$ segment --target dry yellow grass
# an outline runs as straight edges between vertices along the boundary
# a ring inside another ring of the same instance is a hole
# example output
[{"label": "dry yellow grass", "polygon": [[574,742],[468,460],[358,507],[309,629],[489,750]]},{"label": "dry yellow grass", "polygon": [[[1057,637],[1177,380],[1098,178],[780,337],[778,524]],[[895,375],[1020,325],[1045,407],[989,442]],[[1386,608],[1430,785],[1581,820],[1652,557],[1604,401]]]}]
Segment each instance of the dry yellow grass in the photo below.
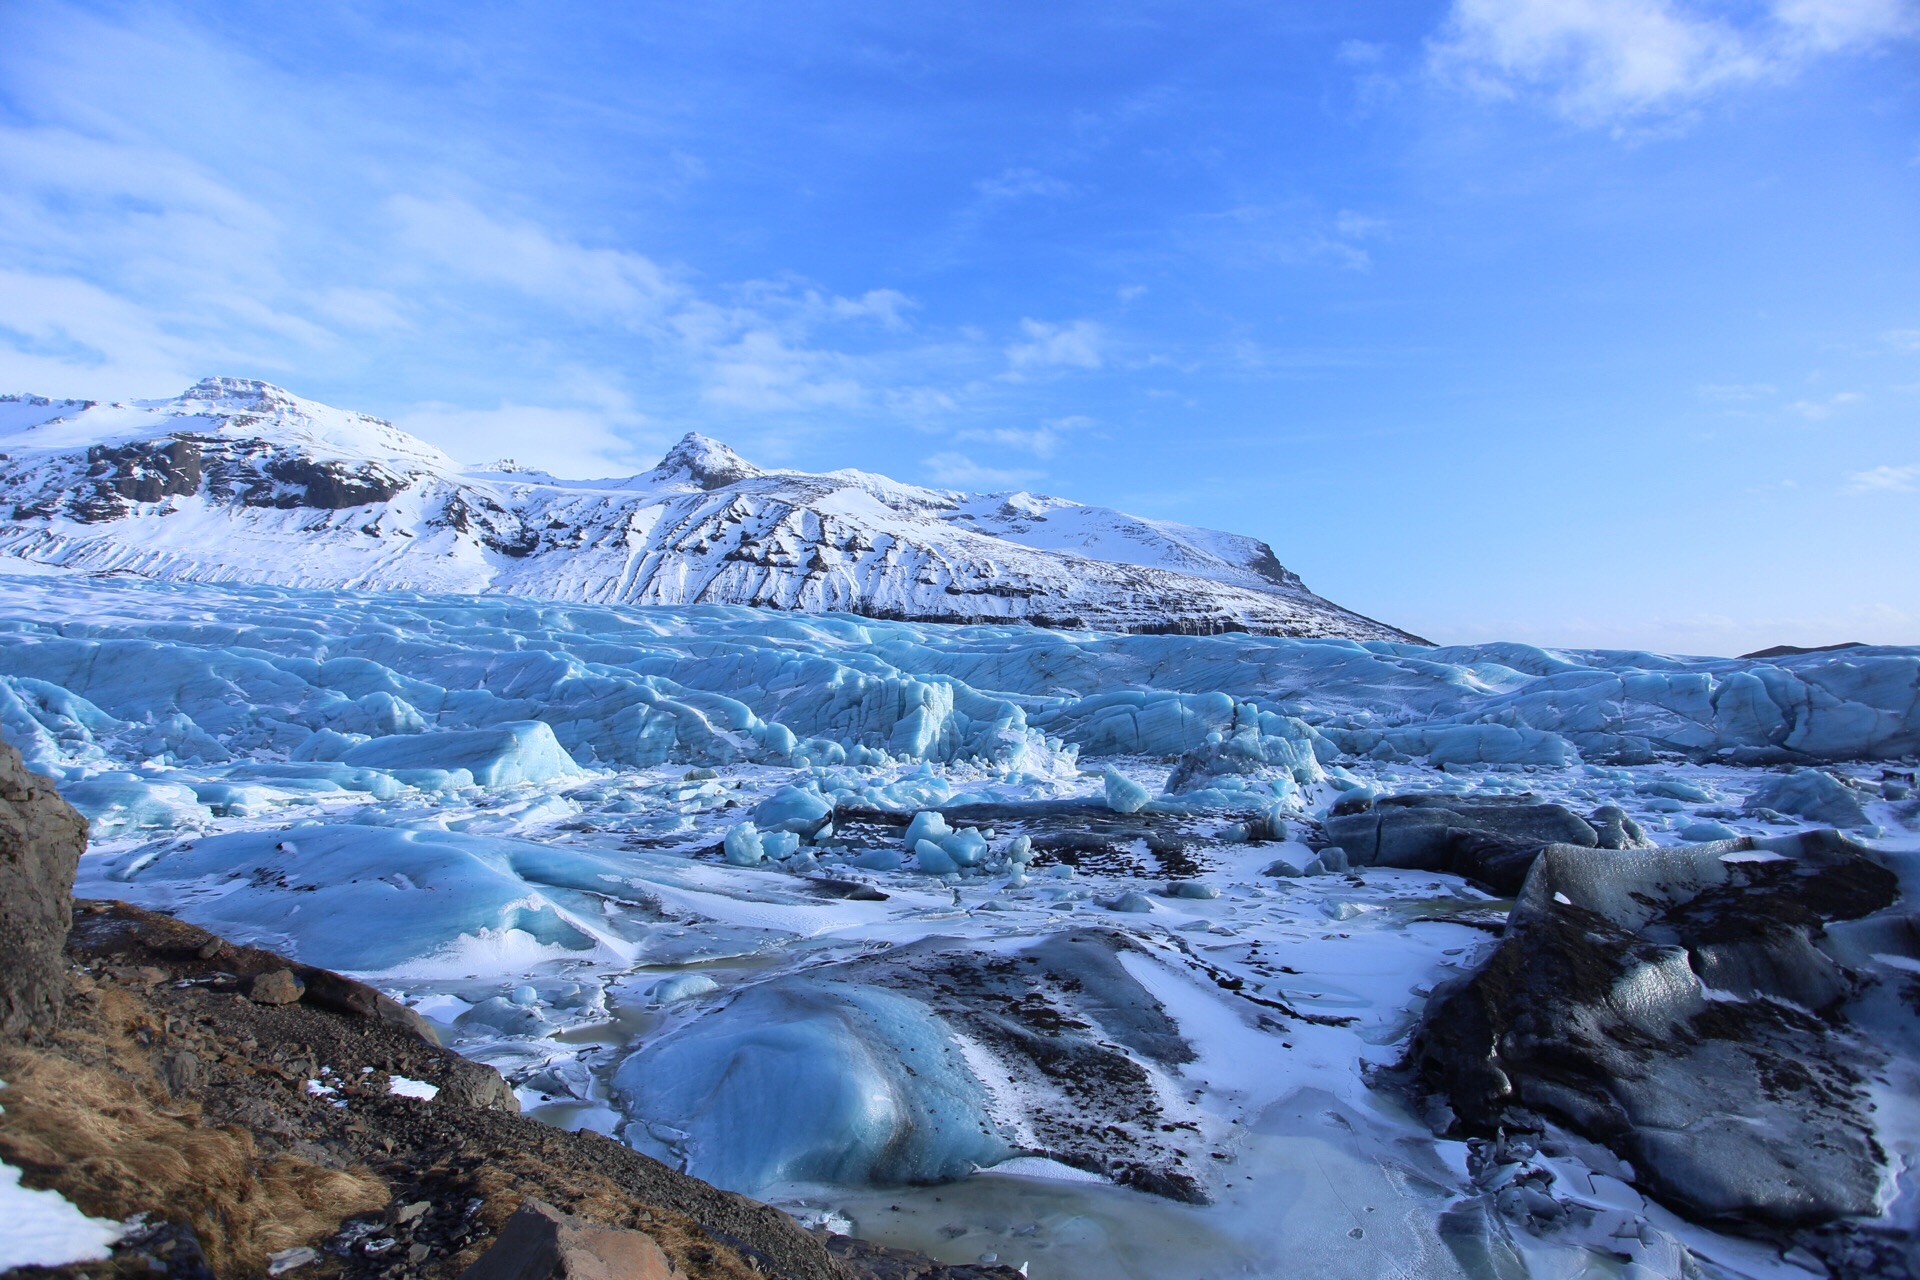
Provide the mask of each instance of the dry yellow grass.
[{"label": "dry yellow grass", "polygon": [[251,1135],[240,1128],[204,1126],[195,1106],[174,1101],[157,1072],[149,1043],[155,1030],[140,999],[128,992],[103,987],[92,999],[71,1003],[67,1025],[38,1044],[0,1046],[0,1079],[7,1081],[0,1118],[0,1157],[28,1171],[30,1184],[54,1187],[89,1214],[120,1218],[143,1212],[192,1223],[216,1275],[258,1273],[269,1252],[317,1241],[334,1230],[343,1216],[378,1209],[389,1199],[387,1186],[367,1172],[334,1170],[284,1156],[262,1160]]}]

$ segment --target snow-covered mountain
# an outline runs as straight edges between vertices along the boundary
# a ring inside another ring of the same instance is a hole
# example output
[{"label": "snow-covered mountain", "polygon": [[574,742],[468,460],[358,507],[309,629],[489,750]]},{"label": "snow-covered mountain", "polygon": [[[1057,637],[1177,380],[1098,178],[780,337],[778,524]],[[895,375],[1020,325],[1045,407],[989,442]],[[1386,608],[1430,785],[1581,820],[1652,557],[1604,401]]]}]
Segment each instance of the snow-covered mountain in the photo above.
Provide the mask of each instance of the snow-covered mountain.
[{"label": "snow-covered mountain", "polygon": [[307,401],[265,382],[210,377],[173,400],[106,403],[0,396],[0,553],[50,565],[176,580],[507,594],[567,601],[654,604],[728,603],[939,622],[1017,621],[1139,632],[1252,633],[1404,640],[1415,638],[1314,595],[1261,541],[1019,491],[981,495],[909,485],[853,469],[817,474],[759,469],[719,442],[690,433],[649,473],[579,482],[505,464],[473,469],[379,419]]}]

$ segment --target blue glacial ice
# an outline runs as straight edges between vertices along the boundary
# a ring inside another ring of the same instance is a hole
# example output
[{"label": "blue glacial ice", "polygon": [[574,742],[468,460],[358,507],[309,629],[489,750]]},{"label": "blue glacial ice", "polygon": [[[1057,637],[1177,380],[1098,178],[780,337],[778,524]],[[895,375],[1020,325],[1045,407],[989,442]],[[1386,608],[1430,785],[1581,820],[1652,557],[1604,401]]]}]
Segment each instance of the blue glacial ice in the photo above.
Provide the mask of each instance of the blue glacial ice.
[{"label": "blue glacial ice", "polygon": [[[1452,877],[1369,867],[1350,879],[1341,853],[1297,842],[1339,801],[1410,789],[1537,797],[1644,826],[1662,845],[1865,817],[1864,836],[1912,845],[1915,810],[1893,759],[1920,751],[1920,649],[1871,649],[1753,661],[1491,645],[1450,649],[1245,636],[1121,636],[1020,627],[949,627],[730,608],[607,608],[500,599],[0,576],[0,731],[94,820],[78,890],[161,907],[235,937],[374,978],[420,1006],[460,1048],[579,1108],[551,1118],[603,1128],[743,1191],[801,1183],[857,1186],[940,1215],[968,1193],[887,1185],[950,1177],[1058,1142],[1030,1126],[1084,1121],[1084,1101],[1036,1078],[1011,1089],[1003,1044],[977,1034],[930,987],[865,985],[844,962],[945,935],[982,960],[1093,925],[1140,940],[1114,960],[1150,989],[1203,1057],[1192,1069],[1142,1059],[1142,1078],[1191,1130],[1208,1190],[1224,1209],[1184,1206],[1183,1231],[1262,1222],[1271,1206],[1241,1170],[1293,1167],[1251,1135],[1255,1119],[1306,1087],[1336,1092],[1350,1111],[1370,1096],[1356,1065],[1390,1063],[1420,994],[1470,964],[1500,908]],[[1008,990],[985,1011],[1061,1026],[1060,990]],[[1082,1244],[1079,1210],[998,1247],[1052,1237],[1055,1269]],[[1429,1234],[1435,1214],[1415,1190],[1377,1214]],[[1122,1257],[1140,1197],[1102,1181],[1095,1191],[1133,1198],[1107,1219]],[[1313,1247],[1329,1258],[1355,1247],[1344,1220]],[[1082,865],[1063,860],[1062,828],[1091,836]],[[1446,1185],[1453,1174],[1428,1163],[1406,1185]],[[1234,1271],[1215,1257],[1178,1275]]]},{"label": "blue glacial ice", "polygon": [[[980,761],[1008,779],[1073,777],[1081,756],[1201,754],[1178,782],[1184,795],[1234,789],[1253,777],[1264,791],[1311,786],[1340,760],[1420,759],[1431,765],[1562,767],[1584,759],[1636,763],[1664,754],[1739,764],[1870,759],[1920,752],[1920,651],[1878,648],[1757,661],[1496,645],[1456,648],[1243,636],[1126,636],[1006,627],[937,627],[833,615],[780,615],[736,607],[621,609],[504,600],[37,578],[0,580],[0,725],[34,766],[64,781],[191,767],[202,782],[254,782],[292,790],[497,787],[552,781],[585,770],[747,762],[845,770],[875,807],[913,808],[947,794],[902,795],[871,775],[873,765]],[[142,796],[125,787],[98,789],[91,811],[127,827],[159,825],[188,802],[177,792]],[[770,803],[801,808],[760,825],[799,833],[823,815],[790,796]]]},{"label": "blue glacial ice", "polygon": [[229,937],[291,953],[310,963],[345,970],[387,973],[499,966],[509,958],[527,964],[554,957],[632,959],[647,933],[631,916],[605,914],[601,904],[608,897],[638,898],[646,887],[631,861],[531,842],[432,830],[400,830],[354,825],[327,825],[160,842],[83,862],[81,893],[168,902],[182,915]]},{"label": "blue glacial ice", "polygon": [[986,1094],[955,1045],[951,1030],[920,1002],[886,990],[836,982],[779,979],[747,990],[723,1011],[652,1042],[620,1065],[613,1085],[635,1120],[628,1138],[643,1149],[660,1149],[658,1134],[670,1131],[691,1172],[729,1190],[758,1195],[781,1183],[899,1184],[953,1179],[1013,1155],[1008,1142],[989,1120]]}]

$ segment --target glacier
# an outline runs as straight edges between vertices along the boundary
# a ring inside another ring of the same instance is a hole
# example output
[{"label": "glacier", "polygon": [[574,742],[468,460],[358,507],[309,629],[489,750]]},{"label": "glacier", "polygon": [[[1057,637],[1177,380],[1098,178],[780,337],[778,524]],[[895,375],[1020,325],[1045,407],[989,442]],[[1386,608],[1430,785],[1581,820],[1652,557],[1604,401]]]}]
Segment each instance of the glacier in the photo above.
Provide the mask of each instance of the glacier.
[{"label": "glacier", "polygon": [[[128,899],[371,981],[416,1009],[462,1052],[501,1068],[529,1110],[559,1125],[595,1128],[728,1187],[959,1263],[989,1252],[1045,1278],[1250,1274],[1599,1275],[1804,1276],[1767,1243],[1680,1217],[1595,1144],[1559,1131],[1538,1151],[1446,1139],[1380,1082],[1394,1071],[1429,995],[1491,954],[1511,904],[1448,872],[1349,864],[1322,834],[1382,797],[1427,793],[1467,810],[1550,803],[1655,844],[1741,850],[1838,823],[1920,885],[1920,649],[1881,648],[1751,659],[1246,634],[1159,635],[779,612],[728,605],[619,605],[408,591],[171,582],[23,568],[0,572],[0,730],[93,821],[78,892]],[[1895,935],[1863,920],[1841,938],[1891,1062],[1873,1089],[1890,1166],[1883,1227],[1910,1230],[1920,1156],[1920,1047],[1895,1014],[1912,961]],[[1552,1231],[1498,1207],[1509,1184],[1556,1208]]]}]

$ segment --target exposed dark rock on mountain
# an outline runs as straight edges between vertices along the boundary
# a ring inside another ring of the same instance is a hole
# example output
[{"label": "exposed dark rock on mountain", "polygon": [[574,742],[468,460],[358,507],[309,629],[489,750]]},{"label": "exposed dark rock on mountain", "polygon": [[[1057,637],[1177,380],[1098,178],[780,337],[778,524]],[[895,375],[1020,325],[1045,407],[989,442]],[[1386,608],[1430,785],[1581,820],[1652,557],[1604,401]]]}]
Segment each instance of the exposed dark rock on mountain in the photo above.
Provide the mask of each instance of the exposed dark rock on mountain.
[{"label": "exposed dark rock on mountain", "polygon": [[1423,1086],[1447,1101],[1457,1130],[1480,1135],[1535,1128],[1542,1114],[1608,1146],[1631,1163],[1641,1185],[1690,1217],[1751,1231],[1775,1231],[1875,1213],[1886,1157],[1874,1139],[1867,1077],[1883,1056],[1842,1014],[1855,978],[1820,949],[1826,924],[1881,913],[1897,900],[1896,878],[1867,850],[1834,832],[1661,849],[1613,850],[1551,844],[1536,858],[1497,952],[1479,971],[1434,992],[1409,1058]]}]

